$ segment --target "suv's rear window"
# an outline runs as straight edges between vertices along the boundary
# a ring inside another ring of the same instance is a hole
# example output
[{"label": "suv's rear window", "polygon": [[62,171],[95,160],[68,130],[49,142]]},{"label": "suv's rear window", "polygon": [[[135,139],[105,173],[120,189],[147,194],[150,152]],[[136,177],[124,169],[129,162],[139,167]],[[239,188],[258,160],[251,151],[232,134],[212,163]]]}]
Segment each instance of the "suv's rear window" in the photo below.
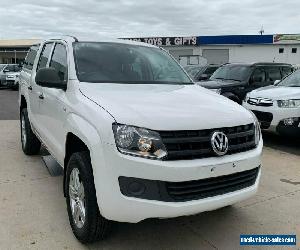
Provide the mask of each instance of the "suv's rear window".
[{"label": "suv's rear window", "polygon": [[190,79],[185,73],[175,60],[164,51],[158,48],[135,45],[116,43],[81,42],[80,42],[74,43],[74,51],[77,74],[78,79],[83,82],[108,83],[121,83],[144,84],[193,84]]}]

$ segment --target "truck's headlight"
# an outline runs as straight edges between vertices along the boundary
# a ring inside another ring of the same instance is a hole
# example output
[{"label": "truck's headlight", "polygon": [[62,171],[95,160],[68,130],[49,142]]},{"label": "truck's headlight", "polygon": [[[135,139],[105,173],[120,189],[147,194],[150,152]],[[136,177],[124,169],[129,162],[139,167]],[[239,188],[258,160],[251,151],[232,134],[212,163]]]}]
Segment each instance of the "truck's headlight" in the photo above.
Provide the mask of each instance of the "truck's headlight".
[{"label": "truck's headlight", "polygon": [[130,155],[143,157],[153,159],[161,159],[168,154],[159,134],[157,132],[142,128],[126,125],[117,124],[113,124],[113,129],[116,145],[119,151],[122,153]]},{"label": "truck's headlight", "polygon": [[261,132],[260,125],[257,119],[256,119],[254,124],[255,128],[255,143],[257,146],[261,138]]},{"label": "truck's headlight", "polygon": [[258,144],[261,138],[261,133],[260,124],[257,118],[253,112],[251,111],[250,111],[254,119],[254,123],[255,135],[255,145],[259,145]]},{"label": "truck's headlight", "polygon": [[279,100],[277,101],[278,107],[283,108],[295,108],[300,107],[300,99],[293,99],[289,100]]}]

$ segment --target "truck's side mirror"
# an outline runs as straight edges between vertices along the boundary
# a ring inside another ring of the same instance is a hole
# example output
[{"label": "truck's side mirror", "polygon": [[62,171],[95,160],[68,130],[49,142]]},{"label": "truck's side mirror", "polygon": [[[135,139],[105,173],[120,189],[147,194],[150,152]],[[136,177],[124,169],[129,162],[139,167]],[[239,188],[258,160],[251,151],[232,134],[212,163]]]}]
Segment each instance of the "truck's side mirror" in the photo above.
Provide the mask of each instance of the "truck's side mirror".
[{"label": "truck's side mirror", "polygon": [[67,88],[67,83],[64,79],[63,81],[60,76],[58,71],[51,67],[47,68],[42,68],[38,70],[36,75],[35,80],[37,84],[43,87],[49,88],[53,88],[66,90]]}]

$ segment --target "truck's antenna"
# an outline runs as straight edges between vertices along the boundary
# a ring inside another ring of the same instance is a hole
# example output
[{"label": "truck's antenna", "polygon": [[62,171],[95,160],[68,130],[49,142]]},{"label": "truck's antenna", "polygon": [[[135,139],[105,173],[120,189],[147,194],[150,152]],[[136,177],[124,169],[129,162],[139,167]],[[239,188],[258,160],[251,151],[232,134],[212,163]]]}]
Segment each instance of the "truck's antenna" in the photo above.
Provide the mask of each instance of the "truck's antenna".
[{"label": "truck's antenna", "polygon": [[265,31],[264,30],[263,25],[262,25],[260,30],[259,33],[261,35],[263,35]]}]

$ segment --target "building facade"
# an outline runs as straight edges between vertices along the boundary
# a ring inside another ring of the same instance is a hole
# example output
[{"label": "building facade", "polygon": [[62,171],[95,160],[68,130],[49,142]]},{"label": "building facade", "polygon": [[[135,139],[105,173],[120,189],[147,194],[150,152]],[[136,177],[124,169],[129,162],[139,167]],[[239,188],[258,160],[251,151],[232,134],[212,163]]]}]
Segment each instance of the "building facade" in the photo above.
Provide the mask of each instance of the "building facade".
[{"label": "building facade", "polygon": [[[300,66],[300,34],[275,34],[273,35],[238,35],[216,36],[201,36],[179,37],[160,37],[138,38],[122,38],[125,39],[149,43],[155,45],[162,47],[166,50],[183,65],[198,64],[221,64],[230,62],[244,62],[248,63],[257,62],[273,62],[290,63],[294,65]],[[28,50],[32,45],[40,42],[40,40],[34,39],[23,39],[21,40],[0,40],[0,63],[19,63],[23,61],[26,56]]]},{"label": "building facade", "polygon": [[33,44],[39,43],[39,40],[35,39],[21,39],[19,40],[0,40],[0,64],[16,64],[20,63],[24,60],[29,49]]},{"label": "building facade", "polygon": [[221,64],[230,62],[244,62],[248,63],[257,62],[273,62],[290,63],[296,65],[300,65],[300,35],[282,34],[277,34],[273,35],[239,35],[217,36],[203,36],[181,37],[163,37],[141,38],[124,38],[131,40],[145,42],[162,47],[167,50],[183,65],[194,64],[203,64],[207,63],[212,64]]}]

